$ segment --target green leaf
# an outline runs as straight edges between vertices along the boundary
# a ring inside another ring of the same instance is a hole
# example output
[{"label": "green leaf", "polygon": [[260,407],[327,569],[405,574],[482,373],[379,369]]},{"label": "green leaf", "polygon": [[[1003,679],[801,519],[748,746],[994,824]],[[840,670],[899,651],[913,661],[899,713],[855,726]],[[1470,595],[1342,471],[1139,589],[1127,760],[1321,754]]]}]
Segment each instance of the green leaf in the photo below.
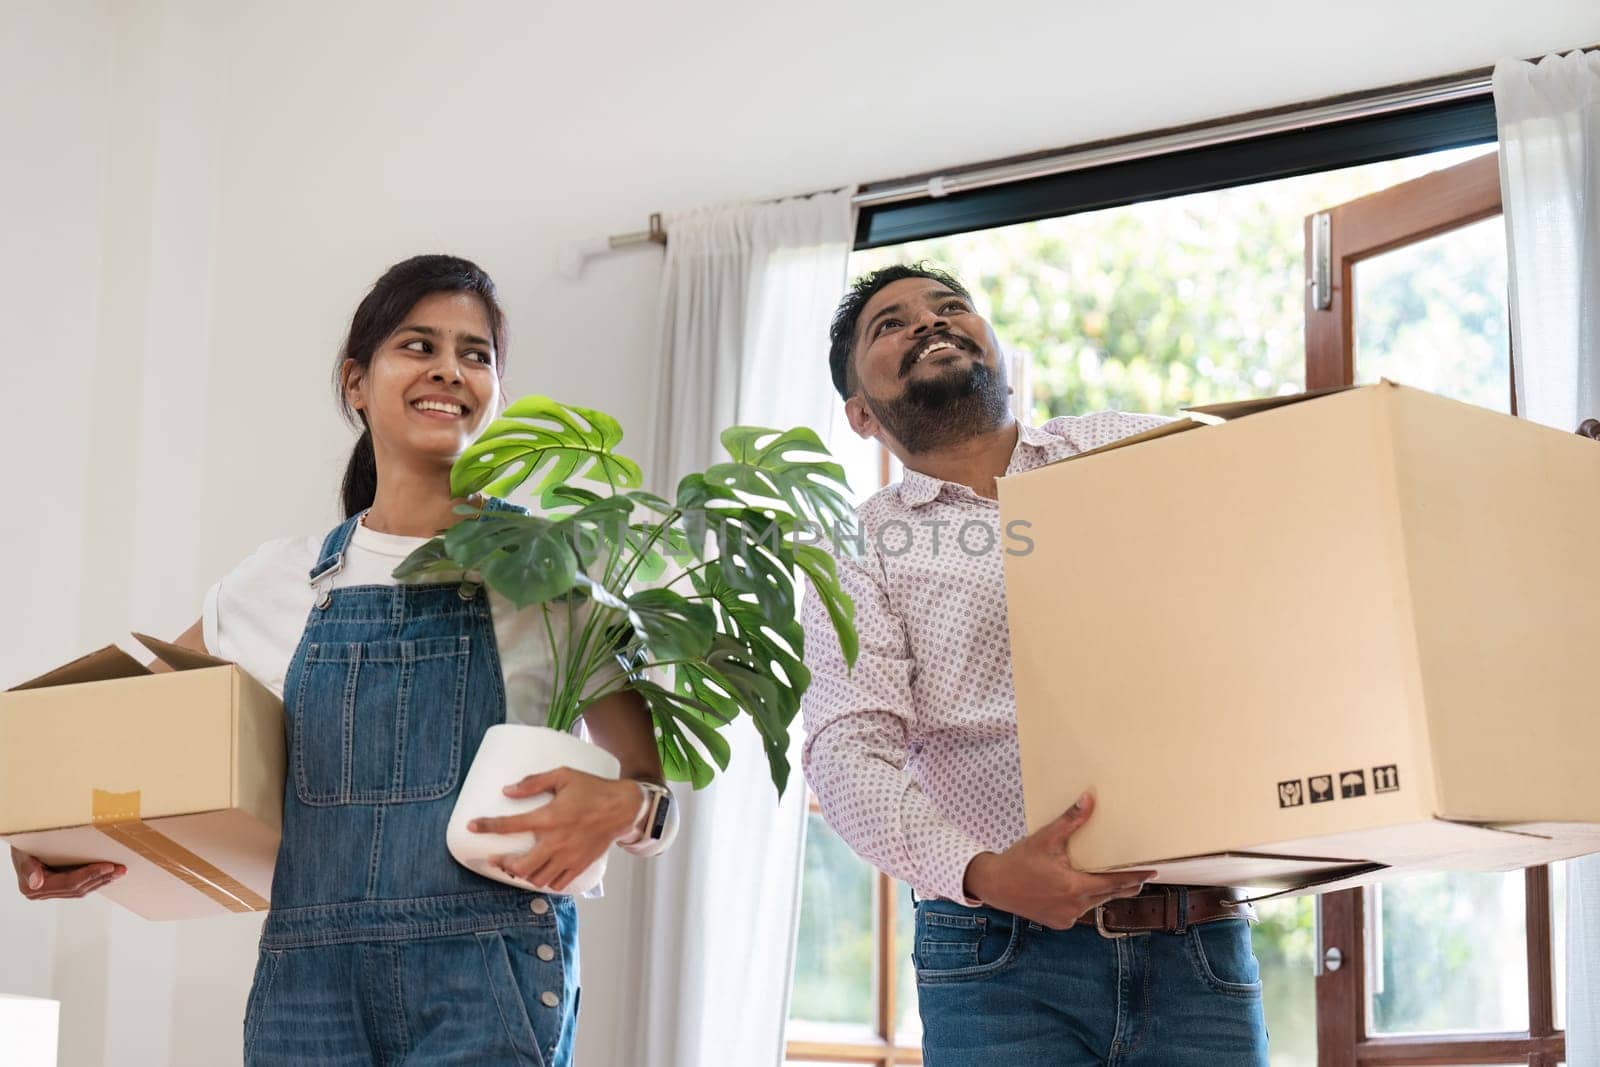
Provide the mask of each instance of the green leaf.
[{"label": "green leaf", "polygon": [[647,681],[639,681],[634,686],[645,700],[659,729],[664,767],[670,767],[668,776],[693,782],[696,789],[710,783],[712,772],[694,745],[689,744],[682,731],[687,731],[717,766],[725,771],[731,757],[731,746],[718,730],[723,723],[712,708],[695,699]]},{"label": "green leaf", "polygon": [[620,424],[611,416],[592,409],[562,404],[544,396],[529,396],[514,402],[457,460],[452,471],[452,493],[464,497],[480,491],[502,498],[536,476],[540,477],[534,489],[540,495],[576,476],[621,488],[634,488],[642,482],[642,473],[635,462],[613,451],[623,436]]},{"label": "green leaf", "polygon": [[745,644],[727,635],[718,634],[711,651],[702,662],[679,665],[677,673],[679,691],[718,708],[727,706],[730,701],[750,715],[761,737],[773,780],[781,795],[786,785],[789,769],[787,754],[789,742],[788,729],[799,709],[799,691],[783,685],[764,670]]},{"label": "green leaf", "polygon": [[853,667],[858,655],[858,635],[854,623],[854,602],[839,584],[835,560],[827,551],[812,545],[796,545],[794,551],[795,563],[811,581],[812,592],[822,600],[839,641],[847,665]]},{"label": "green leaf", "polygon": [[436,537],[429,540],[411,553],[393,572],[393,576],[402,583],[444,575],[460,574],[461,567],[447,555],[443,537]]},{"label": "green leaf", "polygon": [[829,528],[853,513],[847,496],[848,483],[842,466],[825,458],[828,452],[815,432],[803,426],[784,431],[761,427],[737,426],[724,430],[720,438],[731,457],[731,462],[714,465],[705,472],[707,483],[742,493],[784,502],[794,516],[814,521]]},{"label": "green leaf", "polygon": [[560,525],[542,517],[501,512],[462,522],[448,529],[443,538],[448,555],[465,571],[477,571],[488,585],[520,608],[549,601],[567,593],[575,586],[579,562]]},{"label": "green leaf", "polygon": [[795,592],[789,557],[791,549],[784,526],[769,513],[748,507],[735,514],[710,513],[715,526],[721,572],[727,583],[739,592],[753,596],[771,618],[791,618],[795,609]]},{"label": "green leaf", "polygon": [[669,589],[646,589],[626,597],[630,621],[654,660],[692,660],[704,657],[711,647],[716,625],[714,612],[709,606],[692,601]]}]

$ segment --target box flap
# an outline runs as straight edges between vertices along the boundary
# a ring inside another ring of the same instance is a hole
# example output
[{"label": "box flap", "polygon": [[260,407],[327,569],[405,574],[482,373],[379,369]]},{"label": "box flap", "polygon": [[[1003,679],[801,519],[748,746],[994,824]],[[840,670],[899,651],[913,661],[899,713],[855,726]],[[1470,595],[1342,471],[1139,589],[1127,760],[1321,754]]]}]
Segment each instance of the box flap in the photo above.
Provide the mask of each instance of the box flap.
[{"label": "box flap", "polygon": [[[1210,424],[1207,419],[1181,416],[1173,420],[1141,433],[1122,438],[1102,446],[1056,460],[1033,470],[1042,470],[1058,464],[1070,462],[1176,434]],[[1001,482],[1017,477],[1025,477],[1034,471],[1028,471],[1018,475],[1011,475],[1000,479]]]},{"label": "box flap", "polygon": [[1344,385],[1294,394],[1250,399],[1206,405],[1199,405],[1183,408],[1184,412],[1205,417],[1199,421],[1229,421],[1266,411],[1349,390],[1359,386]]},{"label": "box flap", "polygon": [[170,643],[144,634],[134,633],[133,636],[163,662],[177,671],[208,668],[231,665],[230,661],[218,658]]},{"label": "box flap", "polygon": [[1121,449],[1208,425],[1214,425],[1356,388],[1362,386],[1338,386],[1325,389],[1289,395],[1257,398],[1207,405],[1198,405],[1182,409],[1183,414],[1174,420],[1144,432],[1119,439],[1102,446],[1060,459],[1043,466],[1047,467]]},{"label": "box flap", "polygon": [[[1342,891],[1384,881],[1408,872],[1380,863],[1371,863],[1329,873],[1325,876],[1307,881],[1298,885],[1282,887],[1270,892],[1254,892],[1244,900],[1252,904],[1285,897],[1304,895],[1308,893],[1323,894]],[[1275,887],[1249,887],[1253,889],[1271,889]]]},{"label": "box flap", "polygon": [[10,691],[30,690],[147,675],[151,673],[148,668],[116,645],[110,645],[49,671],[45,674],[13,687]]},{"label": "box flap", "polygon": [[1254,888],[1300,889],[1361,874],[1372,868],[1385,866],[1365,859],[1296,856],[1254,851],[1227,851],[1203,855],[1180,857],[1124,869],[1153,869],[1157,870],[1155,884],[1246,886]]}]

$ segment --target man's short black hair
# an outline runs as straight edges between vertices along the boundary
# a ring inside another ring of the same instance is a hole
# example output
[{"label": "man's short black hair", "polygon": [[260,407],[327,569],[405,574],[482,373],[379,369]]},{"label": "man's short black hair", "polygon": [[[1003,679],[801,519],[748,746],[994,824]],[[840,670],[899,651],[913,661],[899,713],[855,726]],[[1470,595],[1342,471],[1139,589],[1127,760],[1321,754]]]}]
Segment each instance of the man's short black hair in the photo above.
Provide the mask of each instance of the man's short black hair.
[{"label": "man's short black hair", "polygon": [[855,279],[836,310],[830,328],[829,362],[833,383],[842,398],[848,400],[853,393],[850,360],[860,315],[867,304],[878,291],[895,282],[915,278],[922,278],[938,282],[970,301],[971,297],[966,288],[951,274],[920,262],[906,265],[892,265],[870,272]]}]

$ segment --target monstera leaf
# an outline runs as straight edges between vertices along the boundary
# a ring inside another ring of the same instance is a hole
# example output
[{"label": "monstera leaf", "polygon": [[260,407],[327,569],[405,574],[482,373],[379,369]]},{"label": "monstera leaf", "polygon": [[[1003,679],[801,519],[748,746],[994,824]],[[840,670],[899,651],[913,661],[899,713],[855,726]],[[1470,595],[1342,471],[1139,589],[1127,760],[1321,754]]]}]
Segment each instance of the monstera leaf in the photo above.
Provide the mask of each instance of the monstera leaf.
[{"label": "monstera leaf", "polygon": [[845,493],[848,488],[843,468],[837,463],[817,458],[829,453],[812,430],[802,427],[780,432],[769,428],[736,426],[723,431],[720,439],[732,458],[730,462],[716,464],[706,470],[704,479],[711,484],[755,496],[781,500],[793,515],[830,526],[847,518],[852,511]]},{"label": "monstera leaf", "polygon": [[430,540],[409,556],[394,573],[398,579],[407,580],[438,573],[447,569],[480,574],[483,582],[521,608],[553,600],[573,590],[578,572],[578,558],[559,523],[535,516],[501,512],[488,512],[453,526],[441,537]]},{"label": "monstera leaf", "polygon": [[452,472],[452,493],[462,497],[481,492],[504,497],[538,474],[537,491],[544,491],[575,478],[584,478],[618,488],[634,488],[642,482],[642,474],[636,463],[612,451],[624,436],[619,422],[603,412],[559,403],[544,396],[530,396],[514,402],[455,463]]}]

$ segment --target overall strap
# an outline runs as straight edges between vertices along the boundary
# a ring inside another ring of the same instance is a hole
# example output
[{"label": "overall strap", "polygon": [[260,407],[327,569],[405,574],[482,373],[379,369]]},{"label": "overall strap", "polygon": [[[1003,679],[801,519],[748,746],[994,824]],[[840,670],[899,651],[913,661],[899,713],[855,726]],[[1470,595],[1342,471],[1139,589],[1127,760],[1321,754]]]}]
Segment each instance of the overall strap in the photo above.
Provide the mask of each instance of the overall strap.
[{"label": "overall strap", "polygon": [[320,587],[318,605],[325,606],[332,578],[343,568],[345,551],[364,512],[349,518],[331,531],[324,540],[317,562],[309,573],[309,583],[315,588]]},{"label": "overall strap", "polygon": [[487,512],[504,512],[520,514],[530,514],[528,509],[496,497],[489,496],[485,498],[485,504],[483,510]]}]

